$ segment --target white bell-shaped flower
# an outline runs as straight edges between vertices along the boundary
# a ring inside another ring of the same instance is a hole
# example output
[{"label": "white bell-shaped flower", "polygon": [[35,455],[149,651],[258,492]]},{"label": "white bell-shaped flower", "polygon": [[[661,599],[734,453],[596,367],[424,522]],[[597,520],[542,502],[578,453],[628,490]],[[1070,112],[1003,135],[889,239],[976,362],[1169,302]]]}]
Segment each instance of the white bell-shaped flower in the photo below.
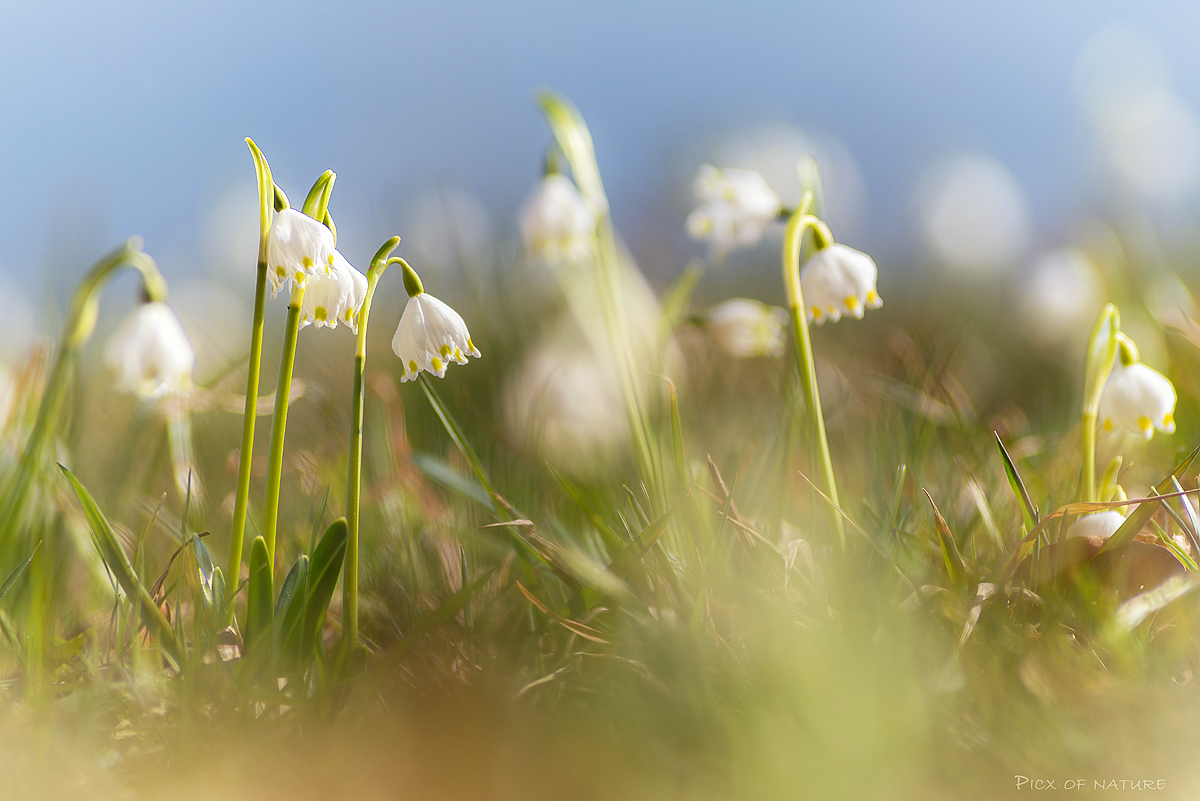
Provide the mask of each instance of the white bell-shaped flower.
[{"label": "white bell-shaped flower", "polygon": [[561,173],[549,173],[522,206],[519,221],[522,238],[528,252],[549,261],[576,260],[587,256],[592,248],[598,215],[591,203],[583,197],[571,180]]},{"label": "white bell-shaped flower", "polygon": [[402,381],[415,380],[422,369],[443,378],[447,367],[451,361],[463,364],[467,363],[466,353],[478,358],[482,355],[474,346],[462,317],[445,303],[423,292],[418,292],[409,299],[392,342],[393,351],[402,361]]},{"label": "white bell-shaped flower", "polygon": [[1077,537],[1100,536],[1106,538],[1111,537],[1126,520],[1125,516],[1114,510],[1107,510],[1081,517],[1068,528],[1067,538]]},{"label": "white bell-shaped flower", "polygon": [[736,169],[718,170],[710,165],[702,165],[693,184],[693,191],[700,204],[687,218],[687,228],[692,238],[709,241],[714,258],[722,257],[734,248],[753,246],[760,240],[767,225],[777,219],[782,209],[781,201],[759,173],[750,170]]},{"label": "white bell-shaped flower", "polygon": [[744,298],[733,298],[713,307],[704,318],[704,328],[719,346],[735,358],[745,358],[782,355],[784,347],[784,328],[788,315],[783,309],[768,306],[758,301]]},{"label": "white bell-shaped flower", "polygon": [[1177,397],[1174,387],[1165,376],[1140,362],[1134,362],[1127,365],[1117,360],[1103,392],[1099,407],[1100,422],[1105,432],[1121,428],[1150,439],[1155,429],[1171,434],[1175,429],[1173,414]]},{"label": "white bell-shaped flower", "polygon": [[828,320],[836,322],[843,314],[862,319],[865,308],[879,308],[883,303],[876,289],[877,267],[869,255],[836,243],[816,251],[806,262],[800,276],[801,290],[809,321],[820,325]]},{"label": "white bell-shaped flower", "polygon": [[345,322],[357,334],[357,325],[355,316],[364,299],[367,286],[366,278],[353,267],[338,251],[334,249],[332,275],[327,276],[319,272],[308,279],[300,311],[300,328],[314,323],[317,327],[336,328],[339,322]]},{"label": "white bell-shaped flower", "polygon": [[292,208],[276,212],[272,223],[268,246],[268,268],[267,273],[272,289],[272,299],[289,281],[304,282],[308,276],[321,273],[331,276],[333,269],[333,256],[335,245],[333,234],[324,224]]},{"label": "white bell-shaped flower", "polygon": [[117,387],[145,399],[155,398],[186,388],[190,383],[196,355],[177,317],[167,304],[160,302],[149,302],[140,305],[121,324],[106,344],[104,351],[104,362]]}]

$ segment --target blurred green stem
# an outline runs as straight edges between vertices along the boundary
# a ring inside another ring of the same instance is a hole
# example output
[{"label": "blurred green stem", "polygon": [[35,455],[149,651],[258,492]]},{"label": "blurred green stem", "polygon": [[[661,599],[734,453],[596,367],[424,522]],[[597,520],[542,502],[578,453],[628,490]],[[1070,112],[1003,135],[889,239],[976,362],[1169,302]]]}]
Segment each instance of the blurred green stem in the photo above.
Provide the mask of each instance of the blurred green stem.
[{"label": "blurred green stem", "polygon": [[1114,304],[1108,304],[1098,318],[1089,341],[1085,370],[1085,378],[1081,420],[1082,452],[1080,491],[1080,501],[1093,502],[1097,500],[1095,468],[1096,430],[1099,403],[1118,348],[1120,317]]},{"label": "blurred green stem", "polygon": [[357,326],[352,411],[351,443],[348,468],[346,517],[348,526],[348,536],[345,560],[345,576],[343,586],[343,644],[346,649],[352,648],[358,642],[358,573],[359,551],[359,514],[361,494],[361,474],[363,425],[365,398],[363,378],[365,368],[367,327],[373,295],[380,277],[391,263],[403,263],[401,258],[387,258],[400,242],[400,237],[393,237],[383,244],[372,259],[366,275],[368,284],[362,305],[357,313]]},{"label": "blurred green stem", "polygon": [[[819,248],[832,242],[828,229],[818,218],[807,213],[813,199],[812,191],[806,191],[797,208],[788,220],[782,254],[782,270],[794,335],[796,358],[804,400],[812,419],[824,473],[826,493],[833,504],[840,506],[817,385],[809,331],[800,282],[800,258],[804,233],[811,227]],[[840,547],[845,550],[845,537],[843,523],[838,509],[831,509]]]},{"label": "blurred green stem", "polygon": [[145,292],[150,301],[166,301],[168,288],[152,258],[141,251],[141,240],[135,236],[95,263],[76,289],[60,338],[58,352],[46,383],[33,428],[0,506],[0,547],[8,548],[15,537],[34,478],[38,472],[45,447],[53,438],[65,397],[74,357],[93,334],[98,314],[100,291],[111,276],[123,266],[133,267],[141,273]]},{"label": "blurred green stem", "polygon": [[264,325],[267,272],[267,257],[274,200],[276,195],[269,165],[256,144],[247,138],[255,163],[258,185],[260,209],[260,237],[257,262],[257,273],[241,445],[239,456],[239,468],[229,550],[225,599],[225,623],[231,623],[239,581],[249,494],[261,361],[261,354]]}]

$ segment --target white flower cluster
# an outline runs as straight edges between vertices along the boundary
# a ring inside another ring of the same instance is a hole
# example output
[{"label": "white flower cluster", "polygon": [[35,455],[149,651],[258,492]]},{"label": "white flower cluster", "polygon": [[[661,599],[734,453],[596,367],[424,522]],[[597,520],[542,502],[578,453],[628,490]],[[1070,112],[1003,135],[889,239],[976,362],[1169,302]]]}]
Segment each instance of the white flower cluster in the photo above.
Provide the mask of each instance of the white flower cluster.
[{"label": "white flower cluster", "polygon": [[318,273],[308,282],[300,309],[300,324],[302,328],[310,324],[322,327],[336,328],[340,321],[345,323],[357,334],[357,313],[363,302],[367,289],[367,278],[352,266],[338,251],[333,250],[332,275]]},{"label": "white flower cluster", "polygon": [[722,258],[733,248],[753,246],[760,240],[767,225],[777,219],[782,209],[781,201],[759,173],[750,170],[736,169],[719,170],[711,165],[703,165],[693,184],[694,194],[701,203],[687,218],[687,229],[693,238],[709,241],[714,258]]},{"label": "white flower cluster", "polygon": [[357,313],[365,297],[367,286],[367,279],[348,262],[336,248],[333,234],[327,226],[302,213],[290,208],[277,212],[272,224],[268,246],[268,275],[272,288],[272,299],[290,282],[306,288],[300,310],[300,328],[309,326],[336,328],[340,321],[345,323],[357,334]]},{"label": "white flower cluster", "polygon": [[594,206],[582,196],[572,181],[562,173],[550,173],[544,177],[538,187],[521,208],[519,224],[523,241],[528,252],[549,262],[574,261],[584,258],[591,252],[597,224],[597,216]]},{"label": "white flower cluster", "polygon": [[768,306],[758,301],[744,298],[733,298],[715,306],[704,316],[704,328],[719,346],[735,358],[747,358],[782,355],[784,347],[784,328],[788,315],[783,309]]}]

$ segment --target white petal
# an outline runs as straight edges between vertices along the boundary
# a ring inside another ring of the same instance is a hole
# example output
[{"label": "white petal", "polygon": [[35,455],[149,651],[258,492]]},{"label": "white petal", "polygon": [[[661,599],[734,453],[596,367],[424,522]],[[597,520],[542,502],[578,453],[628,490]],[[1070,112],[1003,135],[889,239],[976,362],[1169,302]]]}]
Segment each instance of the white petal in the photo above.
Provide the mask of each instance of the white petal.
[{"label": "white petal", "polygon": [[176,316],[165,303],[143,303],[128,316],[106,344],[103,360],[118,387],[144,398],[154,398],[185,387],[190,381],[195,359],[194,351]]},{"label": "white petal", "polygon": [[393,351],[401,359],[404,371],[401,380],[414,380],[421,369],[443,378],[450,361],[466,364],[468,354],[479,357],[480,353],[474,346],[461,316],[446,304],[425,292],[409,299],[392,342]]},{"label": "white petal", "polygon": [[1069,527],[1066,538],[1093,536],[1099,535],[1108,539],[1125,521],[1125,516],[1114,510],[1108,510],[1081,517]]},{"label": "white petal", "polygon": [[1118,427],[1150,439],[1155,429],[1168,433],[1174,432],[1173,414],[1177,398],[1173,385],[1166,377],[1149,367],[1139,362],[1126,366],[1118,362],[1114,366],[1101,398],[1099,412],[1106,429]]},{"label": "white petal", "polygon": [[522,207],[519,219],[522,237],[528,251],[552,261],[564,258],[581,258],[591,250],[594,237],[597,215],[591,203],[581,195],[573,182],[561,173],[551,173],[544,178]]},{"label": "white petal", "polygon": [[268,277],[272,286],[272,298],[288,282],[300,274],[307,275],[322,273],[332,276],[333,264],[334,240],[331,231],[323,224],[290,207],[276,213],[272,223],[268,248]]}]

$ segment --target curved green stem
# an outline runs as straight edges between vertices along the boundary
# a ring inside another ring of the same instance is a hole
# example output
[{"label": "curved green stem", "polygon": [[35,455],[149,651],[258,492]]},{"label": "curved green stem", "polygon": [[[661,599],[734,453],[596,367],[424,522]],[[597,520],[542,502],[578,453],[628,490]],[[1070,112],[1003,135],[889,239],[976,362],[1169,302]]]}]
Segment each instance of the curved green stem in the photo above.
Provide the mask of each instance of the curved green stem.
[{"label": "curved green stem", "polygon": [[399,243],[400,237],[392,237],[381,247],[372,260],[367,272],[367,289],[361,306],[357,314],[357,327],[352,408],[351,442],[348,467],[346,516],[348,527],[348,538],[344,564],[345,572],[343,587],[343,642],[346,647],[353,647],[358,641],[358,573],[359,551],[359,517],[361,493],[361,466],[365,397],[363,380],[366,355],[366,337],[369,314],[374,292],[380,277],[390,264],[400,262],[400,259],[387,259],[391,252]]},{"label": "curved green stem", "polygon": [[1115,305],[1108,304],[1098,318],[1089,341],[1085,365],[1084,391],[1081,418],[1082,456],[1080,490],[1080,501],[1093,502],[1097,500],[1095,469],[1096,427],[1101,396],[1118,350],[1120,334],[1120,317]]},{"label": "curved green stem", "polygon": [[14,537],[46,444],[52,438],[64,402],[73,360],[78,351],[92,336],[98,315],[100,291],[112,275],[122,267],[132,267],[141,273],[145,291],[149,301],[166,301],[167,286],[153,259],[141,251],[141,238],[133,237],[95,263],[76,289],[60,338],[60,345],[45,387],[34,425],[13,475],[13,482],[7,487],[0,505],[0,546],[7,547]]},{"label": "curved green stem", "polygon": [[[798,207],[788,220],[782,254],[782,270],[794,335],[796,360],[805,403],[811,413],[824,474],[826,492],[833,504],[840,506],[819,396],[808,325],[800,283],[800,260],[802,241],[806,230],[812,228],[819,244],[829,244],[833,239],[820,219],[806,213],[812,201],[812,193],[806,191]],[[845,534],[840,512],[836,509],[831,509],[841,549],[845,549]]]}]

